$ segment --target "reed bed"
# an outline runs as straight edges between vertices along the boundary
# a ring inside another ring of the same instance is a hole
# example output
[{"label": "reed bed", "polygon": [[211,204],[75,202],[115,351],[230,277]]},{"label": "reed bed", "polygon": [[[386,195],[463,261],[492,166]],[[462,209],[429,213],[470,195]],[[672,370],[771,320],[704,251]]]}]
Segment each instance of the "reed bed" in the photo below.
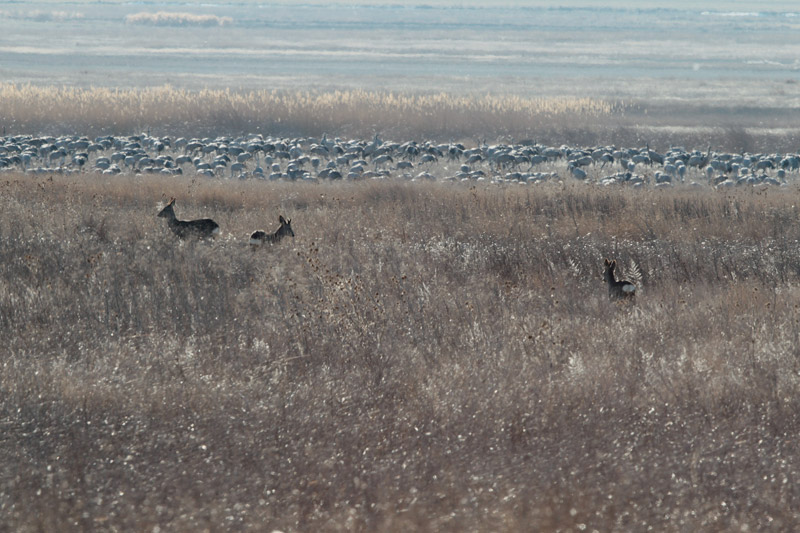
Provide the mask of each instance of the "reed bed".
[{"label": "reed bed", "polygon": [[[786,110],[748,108],[744,111],[721,107],[654,104],[646,101],[629,101],[576,97],[525,97],[513,94],[461,94],[441,92],[402,92],[358,89],[340,90],[188,89],[168,85],[144,88],[45,86],[30,84],[0,83],[0,124],[5,134],[35,134],[68,135],[78,131],[90,136],[136,134],[149,131],[153,134],[179,136],[211,136],[259,133],[286,136],[334,136],[369,139],[377,133],[385,138],[467,142],[533,140],[558,146],[564,143],[585,146],[639,146],[646,143],[663,150],[675,145],[707,147],[710,143],[716,150],[740,152],[796,152],[799,130],[786,125]],[[703,126],[697,126],[699,116]]]},{"label": "reed bed", "polygon": [[[469,187],[456,184],[371,182],[316,184],[212,181],[184,178],[5,175],[0,203],[0,345],[5,346],[0,372],[0,516],[13,531],[72,530],[409,531],[645,531],[793,530],[799,526],[800,394],[800,233],[795,190],[713,192],[709,190],[636,191],[594,187]],[[179,242],[155,213],[173,195],[179,218],[213,217],[224,231],[214,242]],[[638,272],[640,292],[633,306],[612,304],[601,278],[604,257],[618,258],[623,276]],[[280,213],[292,219],[296,237],[253,253],[246,239],[254,229],[274,230]]]},{"label": "reed bed", "polygon": [[87,88],[0,83],[0,121],[9,133],[60,133],[79,131],[92,135],[107,133],[130,134],[148,130],[185,135],[248,132],[267,132],[286,135],[320,135],[324,133],[371,137],[375,132],[402,137],[415,133],[424,137],[461,137],[482,134],[494,137],[508,134],[529,135],[537,128],[548,129],[550,124],[577,125],[586,120],[606,118],[622,113],[625,105],[589,98],[525,98],[513,95],[462,96],[445,93],[406,93],[355,89],[331,91],[299,90],[295,91],[210,89],[191,90],[165,86],[140,89],[128,89],[97,87]]}]

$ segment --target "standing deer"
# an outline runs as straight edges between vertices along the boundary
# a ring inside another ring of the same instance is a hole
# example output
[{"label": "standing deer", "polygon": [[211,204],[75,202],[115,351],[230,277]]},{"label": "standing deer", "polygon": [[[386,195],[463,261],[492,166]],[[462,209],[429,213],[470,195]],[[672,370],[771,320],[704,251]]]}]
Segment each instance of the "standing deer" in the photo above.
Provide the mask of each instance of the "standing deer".
[{"label": "standing deer", "polygon": [[219,225],[211,219],[201,219],[186,221],[178,220],[173,209],[175,198],[171,198],[168,204],[159,212],[157,216],[167,218],[169,228],[182,240],[188,237],[203,238],[213,237],[220,233]]},{"label": "standing deer", "polygon": [[288,236],[294,237],[295,236],[291,226],[291,219],[287,220],[281,215],[279,217],[280,227],[273,233],[267,233],[262,230],[255,231],[251,236],[249,242],[253,250],[267,243],[273,244],[279,242],[283,237]]},{"label": "standing deer", "polygon": [[604,264],[605,268],[604,273],[604,280],[607,282],[609,290],[609,297],[613,300],[629,300],[635,298],[636,285],[630,281],[624,280],[616,280],[615,274],[616,260],[611,260],[605,259]]}]

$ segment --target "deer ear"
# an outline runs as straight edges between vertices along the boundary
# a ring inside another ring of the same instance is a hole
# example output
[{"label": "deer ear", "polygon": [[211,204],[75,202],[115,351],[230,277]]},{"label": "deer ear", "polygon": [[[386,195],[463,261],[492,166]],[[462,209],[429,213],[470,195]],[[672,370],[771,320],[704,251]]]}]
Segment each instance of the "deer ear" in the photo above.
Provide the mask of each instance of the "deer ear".
[{"label": "deer ear", "polygon": [[607,259],[608,258],[604,259],[604,264],[606,267],[610,265],[612,263]]},{"label": "deer ear", "polygon": [[286,222],[283,216],[281,215],[279,215],[279,221],[282,225],[286,224]]}]

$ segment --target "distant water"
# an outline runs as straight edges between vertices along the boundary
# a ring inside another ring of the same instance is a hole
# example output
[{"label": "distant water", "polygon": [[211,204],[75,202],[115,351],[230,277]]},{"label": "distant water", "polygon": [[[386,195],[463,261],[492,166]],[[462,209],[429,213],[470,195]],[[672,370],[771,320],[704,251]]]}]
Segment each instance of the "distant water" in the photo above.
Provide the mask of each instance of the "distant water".
[{"label": "distant water", "polygon": [[[616,1],[609,7],[586,7],[592,3],[510,2],[503,6],[490,2],[421,2],[309,3],[153,1],[119,2],[0,2],[0,80],[75,85],[138,86],[170,83],[178,87],[309,88],[373,88],[540,93],[547,94],[582,93],[624,96],[640,92],[680,94],[689,86],[698,95],[705,83],[723,81],[730,87],[756,88],[766,83],[771,89],[800,81],[800,4],[785,2],[661,2],[672,7],[649,7],[652,3]],[[130,15],[160,12],[218,17],[219,26],[156,26],[131,23]]]}]

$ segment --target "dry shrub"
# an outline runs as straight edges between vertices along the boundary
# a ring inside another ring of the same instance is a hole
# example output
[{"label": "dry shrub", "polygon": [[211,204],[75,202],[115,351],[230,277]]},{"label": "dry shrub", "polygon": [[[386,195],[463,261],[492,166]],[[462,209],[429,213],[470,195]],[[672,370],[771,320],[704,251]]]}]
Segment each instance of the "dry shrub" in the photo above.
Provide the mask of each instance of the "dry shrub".
[{"label": "dry shrub", "polygon": [[[42,178],[7,174],[0,202],[0,345],[5,346],[1,372],[0,508],[6,524],[14,530],[118,529],[357,530],[506,531],[533,530],[668,531],[797,529],[800,503],[792,482],[800,466],[798,348],[800,254],[795,191],[651,191],[550,187],[464,187],[456,184],[371,182],[318,184],[85,176]],[[161,198],[178,196],[177,215],[184,219],[213,216],[224,232],[214,243],[179,242],[156,215]],[[622,269],[642,271],[641,293],[635,306],[611,304],[601,278],[603,257],[616,257]],[[297,237],[253,253],[247,246],[249,231],[274,224],[279,212],[291,218]]]}]

